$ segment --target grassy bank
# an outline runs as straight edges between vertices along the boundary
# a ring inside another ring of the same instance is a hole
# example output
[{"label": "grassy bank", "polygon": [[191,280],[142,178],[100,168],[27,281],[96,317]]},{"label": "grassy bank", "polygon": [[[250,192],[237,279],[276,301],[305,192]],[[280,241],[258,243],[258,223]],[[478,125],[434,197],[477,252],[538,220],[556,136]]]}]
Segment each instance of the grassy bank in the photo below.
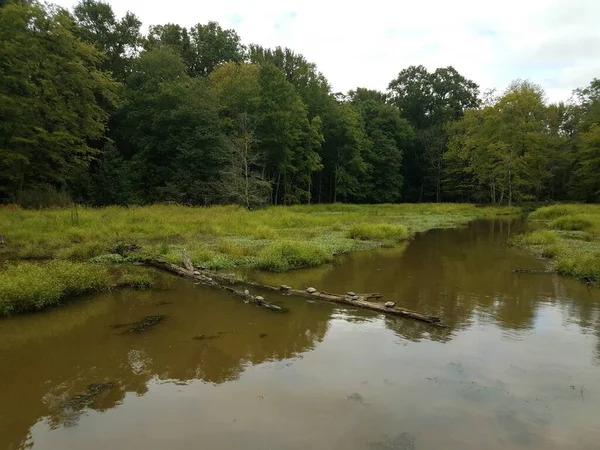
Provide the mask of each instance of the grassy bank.
[{"label": "grassy bank", "polygon": [[532,249],[539,252],[543,256],[552,259],[556,271],[561,274],[571,276],[600,286],[600,205],[554,205],[540,208],[529,215],[528,220],[535,230],[520,236],[515,237],[512,242],[516,245]]},{"label": "grassy bank", "polygon": [[0,260],[9,261],[9,265],[0,271],[0,312],[12,312],[42,308],[59,302],[64,298],[91,291],[106,289],[115,284],[108,275],[109,266],[127,261],[127,254],[137,257],[153,257],[176,263],[180,262],[182,248],[186,250],[195,263],[213,269],[229,269],[237,267],[252,267],[273,271],[284,271],[330,263],[336,254],[382,246],[391,246],[401,241],[410,239],[415,233],[438,227],[452,227],[464,224],[476,218],[518,214],[517,208],[482,208],[464,204],[379,205],[333,205],[275,207],[251,212],[235,206],[200,208],[171,205],[157,205],[144,207],[72,208],[34,211],[28,210],[0,209],[0,234],[6,235],[6,245],[0,248]]},{"label": "grassy bank", "polygon": [[124,268],[115,273],[107,266],[92,264],[55,260],[42,263],[23,262],[6,264],[0,272],[0,316],[45,309],[51,306],[56,305],[68,298],[92,292],[98,292],[120,287],[130,287],[142,289],[149,288],[153,285],[153,278],[148,274],[134,268]]}]

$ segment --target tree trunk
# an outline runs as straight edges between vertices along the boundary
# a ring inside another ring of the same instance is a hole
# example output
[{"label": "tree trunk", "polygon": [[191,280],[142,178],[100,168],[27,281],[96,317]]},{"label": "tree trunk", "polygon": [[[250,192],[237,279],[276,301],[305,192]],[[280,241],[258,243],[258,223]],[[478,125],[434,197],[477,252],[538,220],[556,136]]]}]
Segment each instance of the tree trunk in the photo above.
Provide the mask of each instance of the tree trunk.
[{"label": "tree trunk", "polygon": [[274,205],[276,205],[278,204],[279,186],[280,186],[281,172],[279,172],[278,175],[274,201]]},{"label": "tree trunk", "polygon": [[322,170],[319,175],[319,190],[318,199],[318,203],[322,203]]},{"label": "tree trunk", "polygon": [[333,184],[333,202],[334,204],[337,200],[337,183],[338,171],[338,167],[336,166],[334,175]]},{"label": "tree trunk", "polygon": [[311,192],[312,178],[312,174],[313,173],[309,172],[308,179],[308,198],[307,202],[309,206],[311,203],[311,197],[312,193]]},{"label": "tree trunk", "polygon": [[511,168],[509,165],[508,176],[508,187],[509,191],[508,198],[508,205],[509,207],[512,206],[512,173]]}]

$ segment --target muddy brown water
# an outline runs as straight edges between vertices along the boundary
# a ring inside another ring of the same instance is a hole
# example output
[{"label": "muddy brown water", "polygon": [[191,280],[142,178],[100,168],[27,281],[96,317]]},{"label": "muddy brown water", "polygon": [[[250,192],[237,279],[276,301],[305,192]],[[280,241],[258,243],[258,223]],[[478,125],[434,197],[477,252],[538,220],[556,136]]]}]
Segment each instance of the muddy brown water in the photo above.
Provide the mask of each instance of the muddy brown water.
[{"label": "muddy brown water", "polygon": [[290,308],[286,315],[260,309],[227,295],[167,276],[161,278],[161,290],[150,292],[120,291],[86,298],[44,313],[0,320],[0,449],[394,449],[398,450],[599,449],[600,436],[600,290],[558,276],[513,274],[512,268],[544,268],[546,263],[523,251],[505,246],[506,237],[520,228],[519,222],[481,221],[461,229],[432,231],[401,247],[341,257],[335,265],[283,275],[251,274],[255,279],[301,287],[312,286],[334,292],[380,292],[405,307],[440,315],[449,328],[439,329],[424,324],[302,299],[265,294],[266,298]]}]

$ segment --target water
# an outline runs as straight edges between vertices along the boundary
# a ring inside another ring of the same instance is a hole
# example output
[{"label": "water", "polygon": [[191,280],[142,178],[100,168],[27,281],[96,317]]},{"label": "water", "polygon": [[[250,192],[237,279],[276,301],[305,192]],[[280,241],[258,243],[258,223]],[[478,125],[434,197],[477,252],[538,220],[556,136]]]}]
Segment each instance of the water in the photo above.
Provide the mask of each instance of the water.
[{"label": "water", "polygon": [[[334,292],[380,292],[406,307],[441,316],[449,328],[437,329],[427,324],[266,293],[265,297],[289,307],[289,313],[281,314],[247,305],[225,293],[209,290],[165,275],[160,292],[121,291],[87,298],[47,312],[0,321],[0,449],[122,449],[398,449],[402,450],[597,449],[600,436],[600,291],[571,280],[549,275],[516,275],[512,268],[544,268],[546,263],[523,251],[503,245],[518,223],[476,222],[464,229],[431,231],[403,247],[342,257],[334,266],[281,275],[251,274],[255,279],[298,287],[312,286]],[[168,316],[142,332],[130,332],[132,323],[148,316]]]}]

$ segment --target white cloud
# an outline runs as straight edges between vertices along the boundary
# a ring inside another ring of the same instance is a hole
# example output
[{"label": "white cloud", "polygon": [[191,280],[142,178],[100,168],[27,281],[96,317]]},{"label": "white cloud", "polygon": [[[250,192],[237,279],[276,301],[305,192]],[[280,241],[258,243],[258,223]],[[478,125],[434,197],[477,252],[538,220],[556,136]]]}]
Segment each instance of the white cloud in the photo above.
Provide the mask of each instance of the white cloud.
[{"label": "white cloud", "polygon": [[[245,43],[256,43],[269,47],[278,45],[290,47],[318,65],[336,91],[345,91],[361,86],[383,90],[400,70],[410,65],[423,64],[430,69],[450,65],[485,89],[494,87],[502,89],[514,78],[529,78],[545,87],[550,100],[567,100],[572,89],[586,85],[595,77],[600,77],[600,28],[597,23],[600,12],[600,0],[507,0],[495,3],[470,0],[410,0],[371,0],[367,2],[347,2],[322,0],[290,1],[256,0],[252,2],[240,0],[223,0],[215,2],[136,0],[109,0],[118,16],[130,10],[139,16],[145,26],[170,22],[186,26],[213,20],[228,28],[235,28]],[[73,7],[75,0],[57,0],[62,6]]]}]

